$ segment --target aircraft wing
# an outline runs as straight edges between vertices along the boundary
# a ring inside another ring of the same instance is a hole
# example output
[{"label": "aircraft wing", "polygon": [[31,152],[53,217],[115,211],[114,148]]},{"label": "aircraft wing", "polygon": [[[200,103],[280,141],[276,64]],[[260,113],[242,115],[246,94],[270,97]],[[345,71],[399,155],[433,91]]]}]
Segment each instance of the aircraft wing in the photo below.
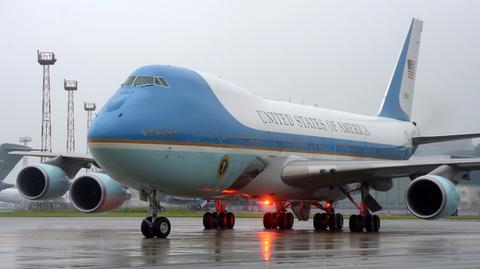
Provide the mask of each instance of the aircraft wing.
[{"label": "aircraft wing", "polygon": [[417,176],[429,173],[438,167],[445,165],[461,170],[469,171],[474,170],[480,170],[480,158],[464,158],[460,159],[445,159],[441,160],[423,159],[398,160],[378,161],[324,161],[318,160],[292,161],[283,168],[281,175],[282,180],[287,184],[294,187],[304,189],[321,188],[344,185],[345,184],[402,177]]},{"label": "aircraft wing", "polygon": [[52,159],[45,162],[45,163],[54,165],[62,168],[67,174],[71,179],[75,176],[81,168],[89,168],[91,163],[98,167],[98,165],[92,156],[85,154],[66,154],[46,152],[30,151],[11,151],[7,153],[10,155],[17,156],[45,157],[52,158]]},{"label": "aircraft wing", "polygon": [[24,145],[10,144],[6,143],[0,145],[0,181],[3,181],[5,178],[17,164],[20,160],[21,160],[22,156],[14,155],[10,155],[10,153],[14,151],[17,152],[21,153],[25,153],[25,151],[28,151],[33,150],[29,147],[23,146]]},{"label": "aircraft wing", "polygon": [[480,133],[469,133],[465,134],[459,134],[443,135],[429,136],[425,136],[413,137],[411,142],[415,145],[420,145],[425,144],[442,142],[455,140],[466,139],[476,138],[480,137]]},{"label": "aircraft wing", "polygon": [[93,162],[95,161],[91,155],[83,154],[69,154],[53,153],[49,152],[21,151],[12,151],[8,153],[11,155],[16,155],[34,157],[44,157],[53,158],[60,157],[74,159]]}]

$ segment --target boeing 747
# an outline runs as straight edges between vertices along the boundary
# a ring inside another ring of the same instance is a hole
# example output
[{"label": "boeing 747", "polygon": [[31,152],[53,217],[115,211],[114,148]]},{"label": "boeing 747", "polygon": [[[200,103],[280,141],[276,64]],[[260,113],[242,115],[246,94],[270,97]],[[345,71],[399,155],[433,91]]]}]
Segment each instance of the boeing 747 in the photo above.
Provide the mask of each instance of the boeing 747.
[{"label": "boeing 747", "polygon": [[[142,66],[131,74],[96,116],[88,132],[88,144],[91,154],[83,156],[38,152],[10,151],[11,155],[52,157],[48,161],[27,166],[18,174],[16,185],[22,196],[32,200],[54,199],[69,191],[74,207],[83,212],[105,212],[119,207],[128,197],[127,188],[138,190],[142,199],[148,200],[151,214],[141,222],[141,232],[147,238],[168,236],[171,228],[169,220],[159,215],[159,192],[181,197],[196,197],[215,202],[216,211],[204,213],[203,222],[204,229],[221,228],[233,228],[235,224],[234,214],[225,210],[225,201],[232,197],[270,201],[276,205],[276,210],[265,214],[263,220],[264,229],[292,229],[295,217],[300,221],[308,221],[311,208],[319,208],[324,212],[313,215],[314,230],[338,230],[343,228],[343,216],[335,210],[335,202],[348,198],[359,210],[349,217],[349,227],[352,232],[377,232],[380,228],[380,218],[375,214],[382,206],[369,194],[369,190],[388,191],[393,187],[393,178],[406,178],[412,180],[406,192],[406,204],[412,214],[421,219],[433,219],[447,217],[458,208],[459,194],[455,186],[461,179],[467,179],[471,170],[480,169],[480,159],[430,159],[415,160],[410,158],[420,144],[477,137],[479,133],[430,136],[421,136],[419,127],[411,118],[422,25],[421,20],[413,19],[378,113],[374,117],[261,98],[231,83],[198,71],[167,65]],[[103,173],[92,173],[75,177],[79,169],[91,164],[101,167]],[[351,195],[356,193],[361,193],[358,202]]]}]

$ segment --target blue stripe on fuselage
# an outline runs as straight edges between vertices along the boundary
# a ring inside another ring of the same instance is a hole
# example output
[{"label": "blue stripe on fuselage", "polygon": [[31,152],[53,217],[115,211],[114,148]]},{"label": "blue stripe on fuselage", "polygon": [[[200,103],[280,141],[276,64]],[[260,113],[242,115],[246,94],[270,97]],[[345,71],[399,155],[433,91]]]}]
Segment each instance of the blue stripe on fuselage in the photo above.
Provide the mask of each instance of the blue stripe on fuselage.
[{"label": "blue stripe on fuselage", "polygon": [[158,86],[136,87],[122,87],[117,92],[102,109],[93,122],[88,135],[90,140],[100,139],[144,141],[148,142],[163,141],[175,143],[189,143],[203,145],[219,145],[267,149],[282,151],[304,151],[309,153],[349,155],[372,158],[403,159],[409,158],[413,149],[406,147],[324,137],[311,136],[264,131],[250,128],[242,124],[228,112],[215,95],[213,91],[201,75],[191,70],[172,66],[156,66],[142,67],[133,72],[131,76],[163,76],[171,88],[165,88]]}]

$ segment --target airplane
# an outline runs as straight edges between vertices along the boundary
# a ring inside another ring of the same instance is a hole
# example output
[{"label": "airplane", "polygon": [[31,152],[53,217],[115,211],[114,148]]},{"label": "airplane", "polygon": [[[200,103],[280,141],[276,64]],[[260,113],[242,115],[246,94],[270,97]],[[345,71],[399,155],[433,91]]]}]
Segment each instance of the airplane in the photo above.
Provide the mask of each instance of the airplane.
[{"label": "airplane", "polygon": [[[0,193],[0,202],[8,203],[18,205],[24,206],[28,206],[32,201],[25,198],[19,193],[18,189],[14,188],[6,188],[8,189],[1,190]],[[63,205],[67,203],[64,197],[62,196],[56,198],[49,201],[50,202]]]},{"label": "airplane", "polygon": [[[410,178],[411,182],[406,192],[406,205],[413,215],[422,219],[434,219],[448,217],[458,208],[459,194],[455,186],[458,182],[469,178],[469,171],[480,169],[480,158],[446,159],[409,159],[420,144],[479,137],[480,133],[421,136],[419,127],[411,118],[411,114],[421,34],[423,22],[414,18],[411,23],[377,116],[368,116],[285,102],[265,99],[224,80],[198,71],[167,65],[153,65],[140,67],[131,74],[96,116],[88,132],[88,145],[91,155],[76,155],[39,152],[11,151],[10,155],[52,157],[47,162],[30,165],[19,172],[16,183],[21,195],[30,200],[52,199],[69,191],[73,206],[83,212],[103,212],[115,209],[125,201],[127,187],[139,191],[141,199],[149,203],[150,214],[142,221],[140,229],[145,238],[166,238],[172,229],[168,219],[159,215],[159,192],[180,197],[195,197],[215,202],[215,212],[206,212],[203,217],[204,229],[229,229],[235,226],[235,214],[225,211],[225,201],[231,198],[253,199],[275,204],[275,212],[264,213],[263,224],[265,229],[292,229],[295,217],[300,221],[308,221],[311,208],[319,208],[324,213],[316,213],[313,218],[314,230],[342,230],[344,222],[343,216],[335,210],[335,201],[349,199],[356,207],[359,213],[349,216],[349,227],[352,232],[375,232],[380,230],[380,217],[374,213],[381,210],[381,205],[369,194],[369,190],[387,191],[393,187],[393,178]],[[93,163],[105,172],[75,176],[79,169]],[[359,202],[351,196],[360,193]]]}]

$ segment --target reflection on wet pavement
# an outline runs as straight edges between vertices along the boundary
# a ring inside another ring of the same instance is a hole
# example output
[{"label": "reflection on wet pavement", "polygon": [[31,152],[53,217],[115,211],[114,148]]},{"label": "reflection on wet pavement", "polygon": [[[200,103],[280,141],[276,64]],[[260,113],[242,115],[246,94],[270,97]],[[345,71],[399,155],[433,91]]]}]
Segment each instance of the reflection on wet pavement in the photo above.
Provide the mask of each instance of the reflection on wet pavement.
[{"label": "reflection on wet pavement", "polygon": [[140,218],[0,218],[0,267],[13,268],[109,267],[113,268],[134,266],[145,267],[174,264],[179,268],[208,267],[214,262],[216,267],[285,267],[307,268],[311,267],[372,268],[404,268],[408,267],[437,268],[480,268],[480,221],[456,221],[386,220],[382,222],[382,231],[378,233],[351,233],[346,230],[338,232],[314,232],[310,222],[295,223],[294,230],[286,231],[270,231],[264,230],[260,219],[238,219],[235,230],[202,230],[201,219],[189,218],[171,218],[173,228],[171,236],[167,239],[143,239],[139,231]]}]

